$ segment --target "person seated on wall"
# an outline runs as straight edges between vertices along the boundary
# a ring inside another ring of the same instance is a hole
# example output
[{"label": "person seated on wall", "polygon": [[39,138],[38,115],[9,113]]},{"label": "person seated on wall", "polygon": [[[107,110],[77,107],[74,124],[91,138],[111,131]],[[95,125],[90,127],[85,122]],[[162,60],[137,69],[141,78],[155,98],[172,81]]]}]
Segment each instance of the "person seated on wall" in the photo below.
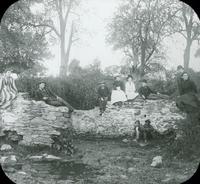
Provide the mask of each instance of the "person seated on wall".
[{"label": "person seated on wall", "polygon": [[152,94],[158,98],[164,99],[168,99],[169,97],[168,95],[160,94],[160,93],[153,90],[147,85],[147,81],[148,80],[144,79],[139,82],[141,82],[141,86],[138,90],[139,95],[145,100],[149,98],[148,97]]},{"label": "person seated on wall", "polygon": [[128,75],[127,80],[125,84],[125,91],[128,102],[130,102],[134,100],[138,95],[138,93],[136,91],[135,85],[133,81],[133,77],[130,75]]},{"label": "person seated on wall", "polygon": [[115,80],[113,84],[113,87],[111,95],[111,104],[116,105],[120,107],[124,104],[122,103],[128,100],[127,99],[124,91],[123,83],[120,79],[120,77],[118,74],[115,78]]},{"label": "person seated on wall", "polygon": [[190,114],[192,113],[196,113],[200,114],[200,101],[197,96],[197,92],[198,93],[196,84],[191,80],[188,74],[189,73],[183,72],[180,79],[179,84],[178,82],[179,95],[176,100],[176,104],[178,108],[182,111]]},{"label": "person seated on wall", "polygon": [[74,108],[67,102],[60,97],[55,94],[48,88],[46,83],[44,82],[40,82],[39,85],[38,90],[36,92],[36,100],[40,100],[45,102],[46,103],[50,105],[57,106],[66,106],[69,110],[68,109],[69,117],[71,117],[71,115],[74,110]]},{"label": "person seated on wall", "polygon": [[99,106],[100,112],[100,116],[105,112],[107,103],[110,93],[110,92],[104,81],[103,81],[99,83],[99,86],[97,91],[98,95]]}]

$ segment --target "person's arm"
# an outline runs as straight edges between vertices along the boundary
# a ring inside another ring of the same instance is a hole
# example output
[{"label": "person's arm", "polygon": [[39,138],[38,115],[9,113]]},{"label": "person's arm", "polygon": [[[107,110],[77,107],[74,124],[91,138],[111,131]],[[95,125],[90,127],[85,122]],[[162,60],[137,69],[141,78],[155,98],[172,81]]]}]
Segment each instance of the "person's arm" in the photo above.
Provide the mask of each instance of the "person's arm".
[{"label": "person's arm", "polygon": [[195,83],[192,81],[191,82],[191,87],[195,93],[198,93],[197,87]]}]

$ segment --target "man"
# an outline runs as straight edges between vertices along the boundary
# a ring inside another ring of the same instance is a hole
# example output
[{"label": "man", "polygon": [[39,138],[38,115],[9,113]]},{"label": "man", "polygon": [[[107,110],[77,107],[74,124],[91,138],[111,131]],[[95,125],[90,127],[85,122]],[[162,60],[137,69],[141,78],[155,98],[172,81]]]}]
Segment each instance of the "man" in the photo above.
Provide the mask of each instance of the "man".
[{"label": "man", "polygon": [[71,114],[74,110],[74,108],[67,102],[61,98],[59,97],[47,88],[46,84],[45,82],[41,82],[40,84],[39,82],[39,87],[36,93],[36,99],[39,100],[45,101],[47,104],[55,106],[65,106],[69,109],[68,114],[69,112],[69,117],[71,117]]},{"label": "man", "polygon": [[108,99],[108,98],[110,94],[108,87],[105,85],[105,82],[101,82],[98,84],[100,84],[97,92],[98,92],[99,107],[100,109],[100,116],[105,112]]},{"label": "man", "polygon": [[181,87],[182,75],[184,72],[184,68],[180,65],[179,64],[177,68],[176,79],[178,91],[178,95],[180,95],[181,89],[180,90]]},{"label": "man", "polygon": [[138,90],[139,94],[143,99],[147,99],[150,94],[155,94],[157,93],[153,91],[153,89],[152,91],[148,85],[147,87],[147,82],[144,78],[142,81],[141,79],[141,86]]}]

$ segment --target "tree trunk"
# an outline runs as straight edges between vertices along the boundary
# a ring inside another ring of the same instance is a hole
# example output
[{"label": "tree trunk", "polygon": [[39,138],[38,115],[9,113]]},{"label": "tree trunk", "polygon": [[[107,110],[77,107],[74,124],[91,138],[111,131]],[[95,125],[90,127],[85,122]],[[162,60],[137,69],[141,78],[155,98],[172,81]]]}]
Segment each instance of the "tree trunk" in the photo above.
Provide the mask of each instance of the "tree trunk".
[{"label": "tree trunk", "polygon": [[65,57],[65,33],[66,35],[65,31],[66,23],[65,23],[62,15],[61,14],[59,18],[60,24],[60,62],[61,60],[60,67],[60,71],[59,73],[61,77],[65,77],[67,74],[65,62],[66,58]]},{"label": "tree trunk", "polygon": [[140,72],[140,77],[143,77],[144,75],[145,60],[145,58],[146,53],[145,52],[146,46],[144,41],[142,41],[141,46],[141,59]]},{"label": "tree trunk", "polygon": [[189,40],[187,40],[187,44],[186,47],[184,51],[184,69],[187,71],[189,67],[190,56],[191,46],[191,41]]},{"label": "tree trunk", "polygon": [[71,31],[69,37],[67,50],[65,56],[65,65],[66,75],[68,71],[68,67],[69,59],[71,48],[73,41],[74,26],[72,22],[71,29]]}]

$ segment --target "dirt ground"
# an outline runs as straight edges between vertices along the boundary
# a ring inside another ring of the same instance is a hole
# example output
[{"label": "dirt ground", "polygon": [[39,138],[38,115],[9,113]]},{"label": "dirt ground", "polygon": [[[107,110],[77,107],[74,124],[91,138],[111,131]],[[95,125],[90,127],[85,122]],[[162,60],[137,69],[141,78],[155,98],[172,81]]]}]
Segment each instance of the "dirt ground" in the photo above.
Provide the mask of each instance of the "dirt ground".
[{"label": "dirt ground", "polygon": [[[39,162],[37,163],[28,161],[28,157],[32,155],[40,155],[45,152],[49,154],[49,150],[44,149],[37,151],[17,149],[19,150],[12,152],[17,156],[18,160],[22,163],[22,167],[13,169],[5,168],[6,175],[13,181],[18,184],[93,184],[159,184],[163,183],[168,184],[179,184],[187,180],[194,174],[197,169],[199,160],[188,161],[180,160],[170,160],[165,157],[162,148],[157,145],[149,145],[142,147],[133,142],[129,142],[125,143],[120,140],[116,141],[110,140],[75,140],[75,145],[79,148],[79,152],[83,155],[81,159],[76,159],[72,161],[64,162],[60,163],[56,162]],[[164,156],[161,168],[155,168],[150,166],[153,158],[158,155]],[[60,156],[66,160],[65,156],[59,153],[55,156]]]}]

